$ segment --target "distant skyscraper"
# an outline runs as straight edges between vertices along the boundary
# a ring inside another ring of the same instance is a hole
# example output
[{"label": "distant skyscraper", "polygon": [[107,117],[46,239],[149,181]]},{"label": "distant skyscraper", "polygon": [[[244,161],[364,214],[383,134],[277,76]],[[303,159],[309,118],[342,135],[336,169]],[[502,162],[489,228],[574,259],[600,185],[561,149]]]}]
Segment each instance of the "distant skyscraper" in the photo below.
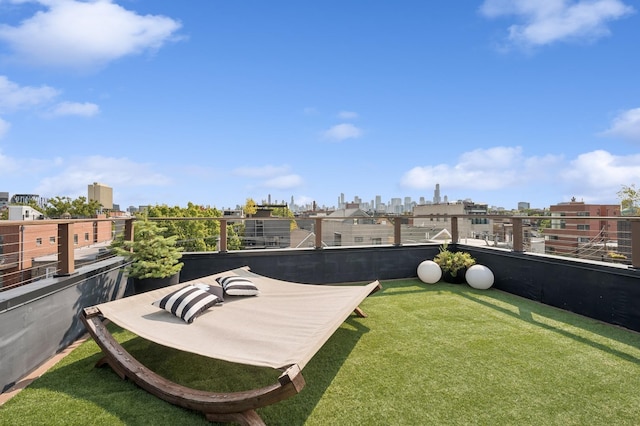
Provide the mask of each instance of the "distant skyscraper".
[{"label": "distant skyscraper", "polygon": [[530,209],[530,203],[528,202],[518,202],[518,210],[523,211],[521,210],[526,210]]},{"label": "distant skyscraper", "polygon": [[440,204],[441,202],[440,189],[439,182],[435,187],[433,201],[434,204]]}]

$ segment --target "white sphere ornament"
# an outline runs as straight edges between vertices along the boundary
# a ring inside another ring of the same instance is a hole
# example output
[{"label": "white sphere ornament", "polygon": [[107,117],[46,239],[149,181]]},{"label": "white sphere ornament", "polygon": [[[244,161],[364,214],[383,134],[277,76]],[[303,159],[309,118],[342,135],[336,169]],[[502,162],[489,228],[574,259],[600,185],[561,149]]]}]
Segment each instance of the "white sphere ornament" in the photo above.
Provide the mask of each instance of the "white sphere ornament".
[{"label": "white sphere ornament", "polygon": [[441,279],[442,275],[442,270],[438,264],[431,260],[427,260],[420,263],[417,269],[417,274],[420,280],[425,283],[430,284],[436,283]]},{"label": "white sphere ornament", "polygon": [[465,275],[466,282],[473,288],[482,290],[489,289],[493,285],[494,281],[494,275],[491,270],[487,267],[483,265],[475,264],[468,268]]}]

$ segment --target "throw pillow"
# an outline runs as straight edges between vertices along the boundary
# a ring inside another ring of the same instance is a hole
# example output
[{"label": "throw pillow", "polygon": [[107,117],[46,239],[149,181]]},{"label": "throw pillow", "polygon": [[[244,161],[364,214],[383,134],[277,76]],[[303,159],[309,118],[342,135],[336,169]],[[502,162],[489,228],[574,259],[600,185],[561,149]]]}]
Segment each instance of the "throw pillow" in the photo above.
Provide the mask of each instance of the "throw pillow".
[{"label": "throw pillow", "polygon": [[216,303],[220,303],[224,302],[224,291],[222,287],[218,285],[211,285],[203,283],[195,283],[194,286],[210,293],[218,297],[218,302]]},{"label": "throw pillow", "polygon": [[259,291],[255,284],[250,280],[246,278],[237,276],[223,276],[216,279],[219,284],[223,287],[225,294],[232,296],[254,296],[259,294]]},{"label": "throw pillow", "polygon": [[153,305],[165,310],[188,323],[192,323],[194,319],[207,309],[218,302],[217,296],[196,287],[191,284],[180,289],[168,294],[161,299],[152,303]]}]

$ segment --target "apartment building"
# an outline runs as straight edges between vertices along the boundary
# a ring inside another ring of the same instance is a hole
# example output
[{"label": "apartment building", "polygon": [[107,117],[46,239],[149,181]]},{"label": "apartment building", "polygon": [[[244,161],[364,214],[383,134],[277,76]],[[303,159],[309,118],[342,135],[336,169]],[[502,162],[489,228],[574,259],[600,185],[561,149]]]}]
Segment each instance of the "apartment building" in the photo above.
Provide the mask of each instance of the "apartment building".
[{"label": "apartment building", "polygon": [[[58,251],[58,225],[45,220],[24,220],[20,221],[9,221],[5,223],[0,222],[0,287],[24,284],[43,278],[40,273],[40,268],[33,267],[36,259],[50,255],[56,255]],[[73,241],[74,247],[79,249],[100,243],[109,242],[112,238],[112,224],[109,220],[77,223],[73,224]],[[96,218],[106,218],[103,214]]]},{"label": "apartment building", "polygon": [[94,200],[101,204],[104,209],[109,210],[113,210],[113,189],[106,185],[95,182],[88,185],[88,201],[93,201]]},{"label": "apartment building", "polygon": [[[550,228],[544,230],[546,252],[550,254],[570,255],[578,257],[590,257],[595,258],[602,257],[610,251],[617,251],[619,230],[618,229],[619,220],[607,218],[620,216],[620,206],[613,204],[589,204],[573,199],[571,201],[550,206],[551,222]],[[597,220],[598,216],[604,219]]]},{"label": "apartment building", "polygon": [[475,203],[471,201],[460,201],[453,203],[448,203],[417,205],[413,209],[413,214],[412,225],[415,227],[421,227],[437,229],[444,229],[451,233],[451,220],[447,217],[423,217],[433,215],[478,215],[478,218],[471,217],[458,219],[458,230],[460,238],[486,239],[493,238],[494,233],[492,221],[486,217],[480,217],[480,215],[488,215],[488,205]]}]

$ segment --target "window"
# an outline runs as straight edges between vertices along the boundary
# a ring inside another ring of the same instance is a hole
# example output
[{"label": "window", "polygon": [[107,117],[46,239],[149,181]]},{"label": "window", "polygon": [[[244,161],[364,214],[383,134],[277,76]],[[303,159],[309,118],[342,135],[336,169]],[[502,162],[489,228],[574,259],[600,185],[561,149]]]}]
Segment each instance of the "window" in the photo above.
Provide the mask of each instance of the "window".
[{"label": "window", "polygon": [[36,239],[36,246],[41,246],[42,244],[42,239],[43,238],[39,237],[37,238]]},{"label": "window", "polygon": [[49,240],[50,245],[54,245],[56,242],[56,238],[55,236],[51,236],[50,235]]},{"label": "window", "polygon": [[73,239],[74,245],[78,245],[78,234],[74,234]]},{"label": "window", "polygon": [[380,238],[372,238],[371,242],[372,242],[373,245],[381,245],[382,243],[382,239]]},{"label": "window", "polygon": [[357,243],[362,243],[364,242],[364,238],[360,236],[356,236],[358,237],[354,237],[354,242]]},{"label": "window", "polygon": [[590,229],[590,225],[586,224],[578,224],[577,227],[578,230],[588,230]]},{"label": "window", "polygon": [[84,238],[85,242],[88,242],[89,240],[89,234],[88,232],[84,234]]}]

